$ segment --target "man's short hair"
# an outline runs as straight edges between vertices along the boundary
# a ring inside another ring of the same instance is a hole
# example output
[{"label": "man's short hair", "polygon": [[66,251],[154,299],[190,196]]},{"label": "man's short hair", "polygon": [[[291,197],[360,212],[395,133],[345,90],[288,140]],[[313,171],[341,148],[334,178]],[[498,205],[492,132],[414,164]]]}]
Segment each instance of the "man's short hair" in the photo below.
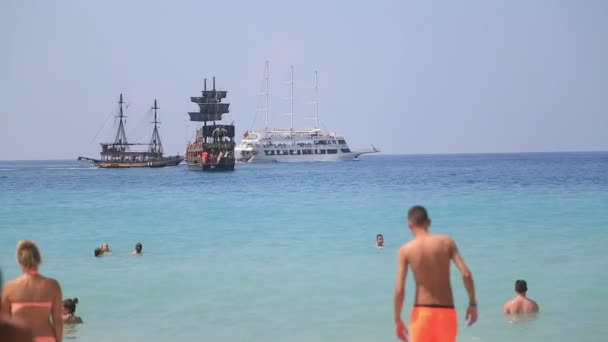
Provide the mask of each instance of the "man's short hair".
[{"label": "man's short hair", "polygon": [[384,237],[383,236],[382,234],[377,234],[376,239],[380,237]]},{"label": "man's short hair", "polygon": [[417,226],[421,226],[426,224],[430,221],[428,215],[427,211],[423,206],[417,205],[412,207],[411,207],[408,212],[408,220],[413,224]]},{"label": "man's short hair", "polygon": [[527,284],[525,280],[516,280],[515,285],[515,290],[517,293],[524,294],[527,292]]}]

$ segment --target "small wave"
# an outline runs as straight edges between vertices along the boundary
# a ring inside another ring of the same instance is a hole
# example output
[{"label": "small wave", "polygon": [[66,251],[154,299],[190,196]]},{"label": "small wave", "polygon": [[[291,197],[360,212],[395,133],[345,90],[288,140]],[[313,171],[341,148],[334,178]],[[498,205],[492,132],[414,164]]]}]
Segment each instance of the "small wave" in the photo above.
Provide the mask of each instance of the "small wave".
[{"label": "small wave", "polygon": [[12,171],[17,169],[10,169],[4,168],[0,168],[0,171]]}]

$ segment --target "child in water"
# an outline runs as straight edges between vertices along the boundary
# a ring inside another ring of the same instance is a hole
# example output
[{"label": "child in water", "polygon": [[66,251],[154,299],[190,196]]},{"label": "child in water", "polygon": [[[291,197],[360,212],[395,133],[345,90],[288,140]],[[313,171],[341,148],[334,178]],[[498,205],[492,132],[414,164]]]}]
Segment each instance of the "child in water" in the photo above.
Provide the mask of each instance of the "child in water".
[{"label": "child in water", "polygon": [[71,299],[65,299],[63,302],[63,312],[62,319],[63,317],[63,322],[67,324],[78,324],[83,323],[82,319],[79,317],[75,315],[76,306],[78,303],[78,298],[75,298]]}]

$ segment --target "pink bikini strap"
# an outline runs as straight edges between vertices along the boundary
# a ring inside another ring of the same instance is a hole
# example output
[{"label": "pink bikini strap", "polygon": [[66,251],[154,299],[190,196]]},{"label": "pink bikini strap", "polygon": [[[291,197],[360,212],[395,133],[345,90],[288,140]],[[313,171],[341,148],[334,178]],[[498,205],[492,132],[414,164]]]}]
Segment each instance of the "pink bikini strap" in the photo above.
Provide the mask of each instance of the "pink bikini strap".
[{"label": "pink bikini strap", "polygon": [[30,275],[39,275],[39,273],[37,269],[25,269],[24,272],[25,274]]}]

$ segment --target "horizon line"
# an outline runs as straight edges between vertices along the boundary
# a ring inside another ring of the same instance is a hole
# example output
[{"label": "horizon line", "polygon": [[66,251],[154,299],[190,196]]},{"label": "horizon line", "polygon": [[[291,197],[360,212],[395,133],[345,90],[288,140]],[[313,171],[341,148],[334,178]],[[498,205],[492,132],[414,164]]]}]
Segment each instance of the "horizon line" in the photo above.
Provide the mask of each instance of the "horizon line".
[{"label": "horizon line", "polygon": [[[503,152],[449,152],[413,153],[387,153],[379,152],[375,154],[366,155],[365,158],[371,157],[374,158],[380,156],[439,156],[462,155],[495,155],[518,154],[566,154],[589,153],[608,153],[608,150],[573,150],[571,151],[525,151]],[[78,161],[77,158],[71,159],[58,158],[56,159],[0,159],[0,162],[23,161]]]}]

